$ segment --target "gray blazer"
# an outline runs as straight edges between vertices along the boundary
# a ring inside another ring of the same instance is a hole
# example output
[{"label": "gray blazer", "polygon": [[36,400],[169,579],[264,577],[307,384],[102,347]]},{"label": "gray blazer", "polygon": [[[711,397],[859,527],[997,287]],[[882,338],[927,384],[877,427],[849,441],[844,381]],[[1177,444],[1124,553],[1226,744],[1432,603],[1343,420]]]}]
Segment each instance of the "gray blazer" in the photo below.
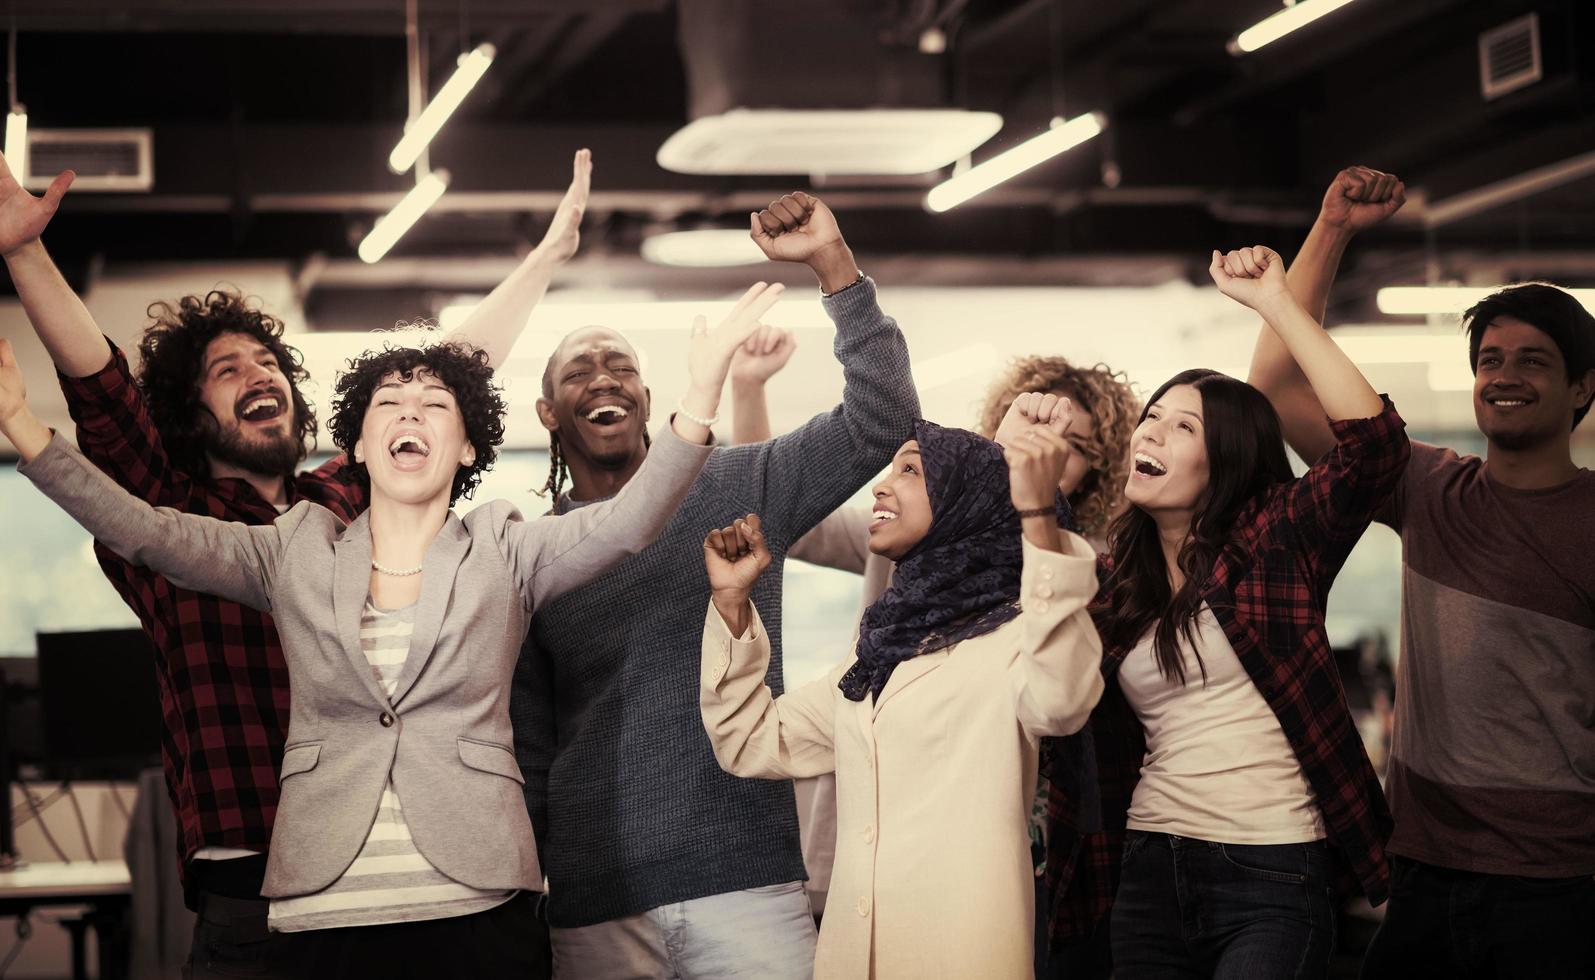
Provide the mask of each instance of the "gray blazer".
[{"label": "gray blazer", "polygon": [[390,704],[362,652],[359,632],[373,558],[368,513],[346,527],[329,509],[302,501],[270,525],[248,526],[151,506],[124,491],[60,436],[19,470],[110,549],[130,561],[160,572],[182,587],[214,594],[272,614],[289,668],[292,706],[263,895],[274,897],[302,895],[326,888],[350,866],[364,842],[391,772],[417,849],[435,866],[460,883],[484,889],[541,889],[542,876],[514,753],[508,707],[511,677],[533,607],[589,581],[656,539],[709,456],[710,447],[690,445],[670,432],[657,440],[638,473],[613,500],[562,516],[526,521],[506,500],[487,503],[461,518],[452,513],[424,556],[422,586],[410,650]]}]

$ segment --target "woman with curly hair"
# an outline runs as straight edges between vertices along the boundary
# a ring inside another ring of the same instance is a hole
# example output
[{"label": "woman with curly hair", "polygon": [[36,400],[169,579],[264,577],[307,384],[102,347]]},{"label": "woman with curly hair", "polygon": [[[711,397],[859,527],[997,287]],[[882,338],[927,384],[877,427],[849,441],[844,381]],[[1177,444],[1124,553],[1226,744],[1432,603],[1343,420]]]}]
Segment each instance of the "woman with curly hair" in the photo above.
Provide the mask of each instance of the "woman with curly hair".
[{"label": "woman with curly hair", "polygon": [[27,476],[116,554],[188,586],[271,613],[282,637],[291,691],[291,715],[265,882],[273,930],[294,934],[278,967],[287,976],[535,976],[546,969],[546,934],[538,926],[531,896],[543,882],[514,752],[508,708],[509,682],[533,608],[594,578],[653,541],[677,508],[708,456],[709,428],[732,355],[782,290],[760,283],[713,332],[698,317],[689,348],[690,386],[677,415],[633,480],[612,500],[564,516],[525,521],[509,502],[494,501],[458,518],[451,506],[474,489],[502,441],[505,406],[483,351],[453,343],[383,349],[354,360],[337,385],[331,432],[370,494],[370,508],[350,524],[311,501],[296,504],[270,525],[250,526],[151,506],[122,489],[28,411],[21,376],[8,344],[0,340],[0,430],[17,446]]}]

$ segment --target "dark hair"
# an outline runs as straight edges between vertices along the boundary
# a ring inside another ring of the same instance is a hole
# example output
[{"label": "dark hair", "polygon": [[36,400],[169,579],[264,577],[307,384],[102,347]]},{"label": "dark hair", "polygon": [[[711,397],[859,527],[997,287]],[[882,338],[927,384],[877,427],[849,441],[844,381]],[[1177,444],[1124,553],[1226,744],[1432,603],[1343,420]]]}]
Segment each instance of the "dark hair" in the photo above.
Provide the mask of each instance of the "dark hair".
[{"label": "dark hair", "polygon": [[[1541,282],[1529,282],[1506,287],[1486,296],[1463,314],[1463,325],[1469,336],[1469,361],[1472,372],[1477,373],[1479,350],[1484,332],[1500,316],[1510,316],[1526,323],[1547,334],[1558,347],[1566,363],[1568,381],[1575,382],[1595,366],[1595,317],[1569,292],[1552,284]],[[1590,410],[1590,403],[1575,408],[1572,425],[1575,429]]]},{"label": "dark hair", "polygon": [[466,437],[475,450],[474,464],[457,468],[451,490],[450,505],[462,497],[470,497],[484,472],[492,468],[504,436],[504,418],[507,408],[485,352],[458,341],[434,343],[423,347],[386,345],[379,351],[368,351],[352,361],[336,382],[329,430],[334,443],[349,459],[349,470],[364,486],[369,487],[369,473],[363,464],[354,461],[354,445],[360,438],[364,420],[376,388],[390,375],[397,374],[401,381],[410,382],[418,371],[424,370],[451,389],[462,418]]},{"label": "dark hair", "polygon": [[137,380],[165,450],[175,467],[201,479],[210,475],[206,452],[207,410],[201,400],[205,352],[212,341],[223,334],[236,333],[255,339],[274,355],[287,381],[294,412],[294,434],[300,446],[298,457],[301,461],[314,445],[317,416],[298,388],[308,377],[298,351],[282,341],[283,325],[279,319],[258,309],[250,299],[233,290],[215,289],[202,296],[186,295],[173,304],[162,301],[149,305],[146,313],[155,321],[146,329],[138,345],[141,362]]},{"label": "dark hair", "polygon": [[1209,483],[1198,504],[1189,535],[1178,554],[1178,565],[1186,579],[1177,594],[1170,589],[1167,566],[1155,520],[1139,507],[1131,505],[1114,522],[1108,535],[1113,569],[1094,610],[1105,648],[1132,647],[1155,623],[1154,656],[1163,677],[1186,681],[1179,639],[1191,644],[1205,682],[1205,666],[1194,646],[1194,627],[1203,599],[1201,592],[1242,510],[1271,486],[1293,479],[1277,413],[1264,395],[1247,383],[1213,370],[1193,369],[1179,373],[1154,392],[1140,416],[1143,422],[1150,407],[1175,385],[1193,386],[1202,400],[1204,441],[1209,462]]}]

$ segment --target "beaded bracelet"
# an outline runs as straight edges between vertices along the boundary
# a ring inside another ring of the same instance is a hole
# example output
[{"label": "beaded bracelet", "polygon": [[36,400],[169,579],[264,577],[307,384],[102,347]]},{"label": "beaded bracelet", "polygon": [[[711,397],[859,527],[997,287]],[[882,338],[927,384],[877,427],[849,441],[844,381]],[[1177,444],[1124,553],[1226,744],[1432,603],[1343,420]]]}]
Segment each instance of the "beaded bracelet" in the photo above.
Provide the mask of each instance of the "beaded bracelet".
[{"label": "beaded bracelet", "polygon": [[678,403],[677,409],[678,413],[690,421],[706,428],[711,428],[720,421],[720,416],[717,414],[708,419],[702,418],[694,414],[687,409],[683,401]]}]

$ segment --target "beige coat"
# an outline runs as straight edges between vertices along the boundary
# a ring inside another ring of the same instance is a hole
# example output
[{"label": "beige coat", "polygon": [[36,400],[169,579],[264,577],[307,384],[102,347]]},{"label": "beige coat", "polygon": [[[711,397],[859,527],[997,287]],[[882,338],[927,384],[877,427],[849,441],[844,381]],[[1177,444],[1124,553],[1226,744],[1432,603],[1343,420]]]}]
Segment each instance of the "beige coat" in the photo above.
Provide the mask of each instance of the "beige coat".
[{"label": "beige coat", "polygon": [[1034,881],[1027,826],[1036,783],[1038,738],[1077,732],[1102,692],[1100,642],[1084,607],[1096,590],[1094,554],[1087,542],[1069,533],[1063,555],[1024,545],[1022,614],[996,631],[898,665],[880,699],[849,702],[836,687],[852,656],[817,681],[775,699],[765,684],[770,645],[757,613],[747,635],[735,639],[711,604],[706,618],[700,684],[700,709],[717,758],[724,770],[743,777],[792,778],[836,771],[838,810],[836,861],[816,959],[816,978],[1026,978],[1032,975]]}]

